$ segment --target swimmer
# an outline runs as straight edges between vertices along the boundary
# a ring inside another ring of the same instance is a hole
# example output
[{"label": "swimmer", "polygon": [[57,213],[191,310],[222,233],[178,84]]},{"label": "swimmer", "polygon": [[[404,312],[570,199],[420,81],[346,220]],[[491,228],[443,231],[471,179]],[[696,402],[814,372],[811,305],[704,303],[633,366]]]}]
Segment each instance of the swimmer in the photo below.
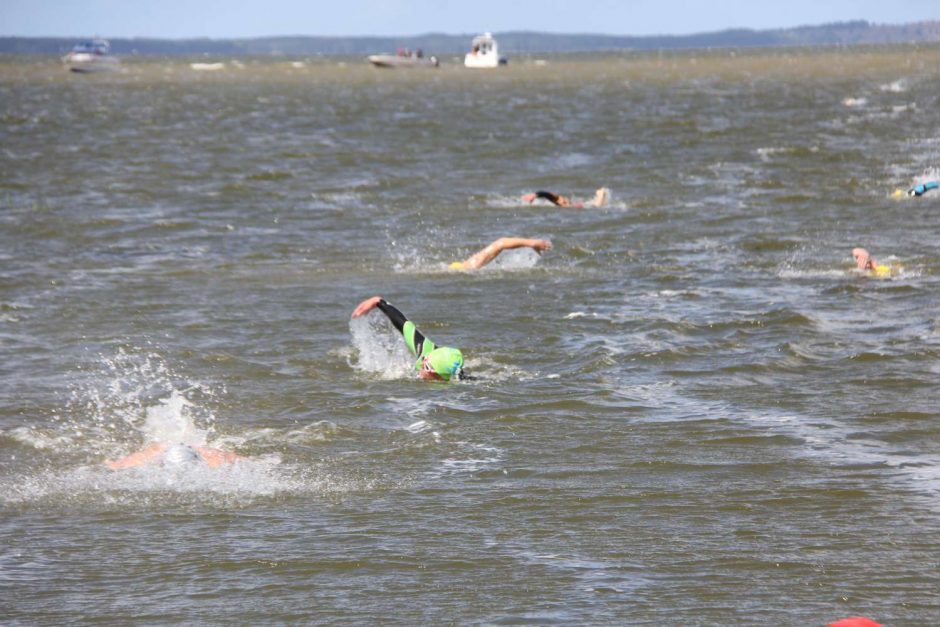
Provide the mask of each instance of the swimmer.
[{"label": "swimmer", "polygon": [[855,616],[853,617],[848,617],[828,624],[827,627],[882,627],[881,623],[878,623],[868,618],[859,616]]},{"label": "swimmer", "polygon": [[154,442],[145,447],[121,459],[103,462],[105,466],[112,470],[120,470],[150,464],[166,467],[177,467],[204,464],[210,468],[217,468],[225,464],[232,464],[244,458],[235,453],[215,448],[181,443],[173,444]]},{"label": "swimmer", "polygon": [[880,264],[863,248],[853,248],[852,253],[858,269],[871,272],[876,276],[890,276],[898,267]]},{"label": "swimmer", "polygon": [[463,261],[454,262],[449,265],[449,269],[464,270],[476,270],[489,263],[505,250],[526,247],[532,248],[540,254],[544,251],[551,249],[552,245],[550,241],[541,239],[531,239],[511,237],[503,237],[496,240],[478,252]]},{"label": "swimmer", "polygon": [[900,198],[906,195],[912,197],[919,197],[924,195],[931,190],[940,188],[940,181],[926,181],[926,182],[918,184],[906,191],[900,188],[895,189],[891,196],[894,198]]},{"label": "swimmer", "polygon": [[605,206],[609,202],[610,196],[610,189],[603,187],[596,190],[594,198],[587,202],[573,201],[567,197],[550,192],[541,190],[531,193],[527,193],[522,196],[522,201],[530,204],[537,199],[543,199],[547,200],[556,206],[578,208],[592,207],[596,208]]},{"label": "swimmer", "polygon": [[354,310],[351,317],[357,318],[376,308],[383,312],[402,335],[410,351],[417,359],[414,365],[421,379],[443,381],[449,381],[454,377],[460,379],[465,377],[463,369],[463,357],[460,350],[449,347],[438,347],[421,333],[412,322],[405,317],[401,312],[378,295],[362,301]]},{"label": "swimmer", "polygon": [[923,196],[928,191],[940,188],[940,181],[929,181],[919,184],[908,190],[907,194],[912,197],[918,196]]}]

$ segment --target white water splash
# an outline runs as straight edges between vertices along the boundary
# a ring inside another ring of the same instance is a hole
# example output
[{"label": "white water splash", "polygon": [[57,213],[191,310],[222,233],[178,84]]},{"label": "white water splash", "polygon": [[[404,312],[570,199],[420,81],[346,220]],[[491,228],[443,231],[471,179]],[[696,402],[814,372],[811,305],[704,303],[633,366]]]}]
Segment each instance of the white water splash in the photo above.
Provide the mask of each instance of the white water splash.
[{"label": "white water splash", "polygon": [[481,271],[494,270],[512,270],[529,269],[535,267],[542,256],[536,251],[530,248],[520,248],[518,249],[506,250],[499,255],[489,264],[483,267]]},{"label": "white water splash", "polygon": [[308,468],[283,465],[279,453],[268,453],[214,468],[202,464],[167,467],[153,462],[120,471],[111,471],[100,462],[119,458],[152,442],[181,442],[233,450],[246,439],[240,436],[215,437],[215,416],[210,408],[216,393],[212,387],[177,376],[158,354],[126,349],[111,357],[100,357],[92,376],[74,386],[69,403],[51,425],[22,425],[3,434],[34,450],[41,465],[34,463],[0,478],[0,503],[46,503],[59,505],[142,504],[202,505],[208,502],[225,505],[286,492],[317,492],[323,483],[312,479]]},{"label": "white water splash", "polygon": [[357,361],[349,364],[353,369],[378,376],[383,379],[392,379],[411,378],[416,375],[413,367],[414,359],[410,354],[400,334],[395,330],[382,313],[374,311],[358,318],[350,319],[349,325],[353,345],[357,353]]},{"label": "white water splash", "polygon": [[908,81],[905,79],[900,79],[889,83],[880,85],[879,87],[880,91],[884,92],[897,93],[901,93],[907,91],[908,87]]}]

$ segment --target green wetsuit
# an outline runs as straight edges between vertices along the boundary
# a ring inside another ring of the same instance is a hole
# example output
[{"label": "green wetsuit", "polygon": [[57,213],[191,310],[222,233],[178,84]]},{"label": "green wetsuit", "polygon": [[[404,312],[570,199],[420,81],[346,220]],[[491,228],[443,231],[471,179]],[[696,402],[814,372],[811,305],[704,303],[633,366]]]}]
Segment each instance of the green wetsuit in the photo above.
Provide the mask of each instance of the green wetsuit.
[{"label": "green wetsuit", "polygon": [[437,347],[432,341],[424,336],[411,321],[406,318],[403,313],[382,298],[377,306],[389,319],[395,327],[402,335],[409,349],[416,357],[415,370],[421,370],[422,360]]}]

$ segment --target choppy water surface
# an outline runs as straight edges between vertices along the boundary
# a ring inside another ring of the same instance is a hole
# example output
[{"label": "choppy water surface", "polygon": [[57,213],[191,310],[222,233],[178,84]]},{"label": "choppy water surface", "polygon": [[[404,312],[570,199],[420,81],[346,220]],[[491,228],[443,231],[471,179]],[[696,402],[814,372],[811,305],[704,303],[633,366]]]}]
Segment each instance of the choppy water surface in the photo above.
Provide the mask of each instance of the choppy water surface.
[{"label": "choppy water surface", "polygon": [[[940,620],[940,434],[937,383],[940,378],[940,194],[897,199],[890,192],[936,174],[940,163],[940,53],[933,48],[523,58],[499,72],[373,70],[358,60],[243,61],[213,72],[194,71],[187,62],[126,61],[120,74],[68,75],[55,60],[4,59],[0,67],[0,615],[11,622],[175,622],[817,624],[859,613],[899,626]],[[378,314],[349,323],[352,307],[373,293],[387,296],[437,342],[462,347],[477,380],[444,386],[415,380],[398,338]],[[252,458],[221,470],[148,467],[113,473],[100,466],[153,440],[201,441]],[[504,235],[551,238],[555,248],[541,258],[520,250],[476,274],[446,270],[447,264]],[[519,195],[541,187],[584,198],[604,184],[614,193],[610,206],[596,211],[522,205]],[[854,245],[904,269],[888,279],[871,278],[852,269]]]}]

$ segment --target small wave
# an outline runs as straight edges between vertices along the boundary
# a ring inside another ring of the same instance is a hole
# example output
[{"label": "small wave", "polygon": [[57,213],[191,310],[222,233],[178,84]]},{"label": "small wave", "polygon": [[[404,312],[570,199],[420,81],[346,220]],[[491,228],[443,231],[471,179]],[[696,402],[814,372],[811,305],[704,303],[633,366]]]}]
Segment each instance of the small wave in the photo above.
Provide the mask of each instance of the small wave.
[{"label": "small wave", "polygon": [[503,450],[496,447],[473,443],[463,442],[456,442],[457,450],[453,452],[451,457],[442,460],[438,471],[430,473],[435,477],[439,477],[465,473],[474,473],[485,469],[497,464],[503,460],[505,454]]},{"label": "small wave", "polygon": [[883,92],[900,93],[907,91],[908,87],[908,81],[905,79],[900,79],[889,83],[880,85],[879,90]]},{"label": "small wave", "polygon": [[0,432],[0,437],[8,438],[18,444],[35,450],[44,451],[65,452],[74,448],[76,443],[76,433],[64,433],[33,426],[21,426]]},{"label": "small wave", "polygon": [[281,181],[294,177],[290,172],[278,171],[267,171],[259,173],[247,175],[245,180],[252,181]]},{"label": "small wave", "polygon": [[143,466],[120,471],[112,471],[100,466],[86,466],[65,470],[53,470],[0,478],[0,502],[11,504],[64,506],[115,507],[146,506],[172,510],[206,506],[226,508],[254,503],[259,499],[271,499],[287,494],[327,494],[362,488],[356,480],[346,479],[325,468],[305,468],[283,464],[278,455],[268,455],[214,469],[203,466],[183,468],[165,468],[158,466]]},{"label": "small wave", "polygon": [[845,278],[852,275],[851,271],[832,269],[804,269],[784,268],[777,273],[779,277],[785,279],[801,279],[808,278],[817,279],[821,278],[828,279]]},{"label": "small wave", "polygon": [[297,445],[304,445],[319,444],[333,441],[342,431],[338,425],[328,420],[320,420],[299,427],[281,428],[258,428],[248,429],[236,435],[230,434],[218,437],[214,442],[216,446],[228,449],[247,447],[251,448],[260,447],[265,448],[280,447],[286,444]]}]

